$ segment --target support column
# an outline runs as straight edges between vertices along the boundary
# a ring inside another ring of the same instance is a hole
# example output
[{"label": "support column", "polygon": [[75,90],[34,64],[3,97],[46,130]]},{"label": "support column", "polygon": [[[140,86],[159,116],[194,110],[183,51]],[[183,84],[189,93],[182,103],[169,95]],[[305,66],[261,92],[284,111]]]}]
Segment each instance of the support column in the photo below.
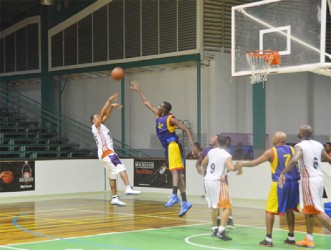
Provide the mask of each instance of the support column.
[{"label": "support column", "polygon": [[121,105],[123,105],[123,108],[121,110],[121,125],[122,123],[121,132],[121,138],[122,146],[124,149],[125,139],[125,83],[124,76],[121,80]]},{"label": "support column", "polygon": [[253,84],[253,119],[253,146],[254,158],[258,156],[264,152],[265,148],[266,123],[266,107],[265,90],[265,86],[264,82],[261,82]]},{"label": "support column", "polygon": [[[42,122],[49,123],[49,121],[46,116],[49,112],[54,113],[54,92],[53,81],[51,76],[48,70],[48,38],[49,10],[49,6],[41,5],[40,18],[40,36],[41,56],[40,54],[41,62],[41,93],[42,115]],[[52,126],[55,124],[49,124]],[[61,112],[61,110],[58,111]]]},{"label": "support column", "polygon": [[200,60],[197,60],[197,143],[198,141],[201,145],[201,64]]}]

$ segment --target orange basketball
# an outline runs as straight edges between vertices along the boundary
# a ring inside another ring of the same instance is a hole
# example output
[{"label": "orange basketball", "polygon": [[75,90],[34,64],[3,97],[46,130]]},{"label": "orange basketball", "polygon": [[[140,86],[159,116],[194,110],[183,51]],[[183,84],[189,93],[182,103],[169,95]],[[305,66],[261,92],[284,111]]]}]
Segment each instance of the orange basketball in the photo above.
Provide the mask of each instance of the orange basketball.
[{"label": "orange basketball", "polygon": [[5,174],[3,178],[2,177],[2,181],[6,184],[8,184],[12,182],[14,178],[13,173],[10,171],[5,171]]},{"label": "orange basketball", "polygon": [[114,80],[121,80],[124,76],[124,72],[123,68],[119,67],[116,67],[112,70],[111,75]]}]

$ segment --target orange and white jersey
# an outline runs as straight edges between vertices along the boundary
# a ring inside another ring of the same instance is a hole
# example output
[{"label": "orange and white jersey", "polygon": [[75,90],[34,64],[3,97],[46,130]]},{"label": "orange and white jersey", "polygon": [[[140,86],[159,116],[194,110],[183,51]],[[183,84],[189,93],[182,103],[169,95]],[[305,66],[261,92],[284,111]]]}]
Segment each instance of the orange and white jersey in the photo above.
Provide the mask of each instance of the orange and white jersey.
[{"label": "orange and white jersey", "polygon": [[303,140],[299,143],[295,145],[295,150],[301,150],[298,148],[301,148],[302,152],[302,156],[298,159],[298,163],[300,171],[301,177],[304,178],[312,177],[317,176],[323,176],[323,173],[321,169],[321,158],[322,152],[324,148],[322,144],[314,140],[308,139],[310,140]]},{"label": "orange and white jersey", "polygon": [[216,180],[221,179],[221,175],[226,175],[226,171],[227,171],[225,164],[227,158],[232,157],[225,149],[218,148],[214,148],[209,151],[207,155],[208,155],[208,165],[206,169],[206,174],[204,178],[206,180]]},{"label": "orange and white jersey", "polygon": [[102,124],[101,123],[99,129],[96,128],[95,125],[92,125],[92,132],[94,136],[98,150],[98,155],[99,159],[102,159],[109,154],[114,152],[113,145],[113,141],[110,130],[104,125]]}]

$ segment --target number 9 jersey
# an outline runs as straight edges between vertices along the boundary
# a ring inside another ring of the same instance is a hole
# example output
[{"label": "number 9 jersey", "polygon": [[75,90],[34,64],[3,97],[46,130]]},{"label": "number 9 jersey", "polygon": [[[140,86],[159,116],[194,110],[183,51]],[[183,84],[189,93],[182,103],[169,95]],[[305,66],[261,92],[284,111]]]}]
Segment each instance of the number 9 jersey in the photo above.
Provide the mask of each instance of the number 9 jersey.
[{"label": "number 9 jersey", "polygon": [[208,165],[206,169],[206,174],[204,178],[206,180],[220,180],[222,175],[226,175],[227,170],[225,165],[226,159],[231,158],[232,158],[231,154],[230,154],[224,149],[218,148],[214,148],[209,151],[207,155],[208,157]]}]

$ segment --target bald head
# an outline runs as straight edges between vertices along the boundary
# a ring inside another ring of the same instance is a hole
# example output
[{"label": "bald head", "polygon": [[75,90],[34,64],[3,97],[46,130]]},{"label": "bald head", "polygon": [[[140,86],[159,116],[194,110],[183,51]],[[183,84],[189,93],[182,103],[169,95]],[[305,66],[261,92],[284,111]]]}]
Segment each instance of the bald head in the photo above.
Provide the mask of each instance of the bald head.
[{"label": "bald head", "polygon": [[284,132],[278,131],[274,134],[273,141],[273,143],[274,145],[279,144],[285,144],[287,139],[287,135]]},{"label": "bald head", "polygon": [[312,136],[313,132],[312,127],[306,124],[303,125],[302,124],[298,130],[298,137],[301,139],[308,139]]}]

